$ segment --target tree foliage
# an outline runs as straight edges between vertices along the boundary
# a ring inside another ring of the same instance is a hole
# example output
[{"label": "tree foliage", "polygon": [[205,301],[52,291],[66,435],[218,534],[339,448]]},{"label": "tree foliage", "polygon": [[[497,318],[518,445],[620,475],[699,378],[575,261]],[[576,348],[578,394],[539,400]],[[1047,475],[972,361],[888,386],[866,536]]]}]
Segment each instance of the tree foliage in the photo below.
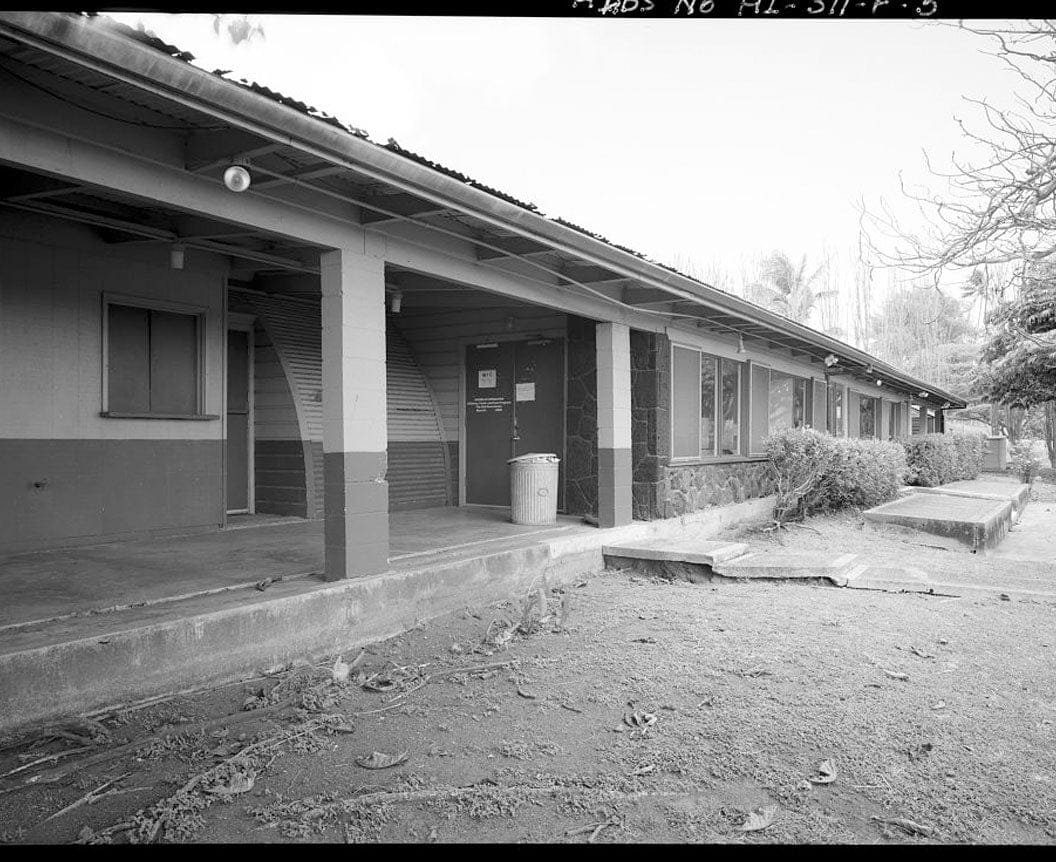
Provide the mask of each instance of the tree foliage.
[{"label": "tree foliage", "polygon": [[815,290],[815,285],[827,268],[827,261],[812,269],[808,267],[807,255],[802,256],[798,262],[794,261],[784,252],[774,250],[760,262],[759,279],[746,287],[746,298],[775,311],[795,321],[805,323],[809,320],[818,299],[826,295],[826,291]]}]

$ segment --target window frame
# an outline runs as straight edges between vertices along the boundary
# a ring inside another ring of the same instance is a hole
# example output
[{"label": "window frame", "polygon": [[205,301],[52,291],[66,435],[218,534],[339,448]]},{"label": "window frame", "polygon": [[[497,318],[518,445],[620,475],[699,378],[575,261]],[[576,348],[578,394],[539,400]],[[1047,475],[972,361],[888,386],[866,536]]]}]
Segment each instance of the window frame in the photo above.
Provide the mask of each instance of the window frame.
[{"label": "window frame", "polygon": [[[700,347],[672,340],[670,344],[670,362],[671,372],[670,393],[672,398],[670,429],[670,463],[681,465],[742,461],[752,456],[747,453],[748,445],[746,431],[748,416],[744,395],[745,368],[750,366],[747,362],[712,353]],[[702,384],[703,379],[702,364],[705,358],[715,362],[715,384],[712,398],[713,452],[718,453],[722,440],[722,375],[724,363],[730,363],[738,372],[736,390],[738,422],[738,453],[731,455],[717,454],[705,455],[700,452],[703,440],[701,425],[703,401]],[[696,411],[697,437],[697,455],[675,455],[675,444],[674,397],[675,393],[675,349],[689,351],[696,354],[697,381],[695,389],[698,396]],[[750,396],[750,378],[749,374],[749,400]]]},{"label": "window frame", "polygon": [[[115,419],[219,420],[220,415],[205,414],[206,392],[206,369],[208,360],[206,331],[210,310],[204,306],[138,296],[104,292],[102,296],[101,383],[101,409],[99,415],[104,418]],[[119,306],[184,315],[194,318],[195,324],[196,375],[195,386],[195,409],[193,413],[165,413],[152,411],[140,412],[111,411],[109,400],[110,366],[110,306]]]}]

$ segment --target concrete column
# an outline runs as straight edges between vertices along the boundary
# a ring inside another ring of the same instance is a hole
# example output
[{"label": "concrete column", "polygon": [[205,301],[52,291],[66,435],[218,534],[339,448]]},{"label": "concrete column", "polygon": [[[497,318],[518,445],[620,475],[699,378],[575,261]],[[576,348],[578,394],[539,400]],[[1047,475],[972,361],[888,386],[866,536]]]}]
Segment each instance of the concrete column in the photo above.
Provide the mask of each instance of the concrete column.
[{"label": "concrete column", "polygon": [[384,261],[349,249],[341,249],[321,254],[322,320],[322,363],[324,435],[325,576],[328,581],[374,573],[388,569],[389,535],[386,471],[387,429]]},{"label": "concrete column", "polygon": [[630,332],[628,325],[599,322],[596,327],[598,452],[599,524],[602,528],[629,524],[632,519],[631,397]]}]

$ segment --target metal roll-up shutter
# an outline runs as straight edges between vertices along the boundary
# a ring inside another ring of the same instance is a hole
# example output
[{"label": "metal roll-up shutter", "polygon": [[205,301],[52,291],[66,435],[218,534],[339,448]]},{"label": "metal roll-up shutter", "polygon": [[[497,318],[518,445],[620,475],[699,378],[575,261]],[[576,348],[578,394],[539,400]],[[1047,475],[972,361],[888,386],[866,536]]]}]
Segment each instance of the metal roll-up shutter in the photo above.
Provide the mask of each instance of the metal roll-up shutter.
[{"label": "metal roll-up shutter", "polygon": [[387,330],[388,474],[390,510],[447,505],[450,484],[446,448],[443,442],[438,411],[431,390],[408,345],[399,330],[390,325]]}]

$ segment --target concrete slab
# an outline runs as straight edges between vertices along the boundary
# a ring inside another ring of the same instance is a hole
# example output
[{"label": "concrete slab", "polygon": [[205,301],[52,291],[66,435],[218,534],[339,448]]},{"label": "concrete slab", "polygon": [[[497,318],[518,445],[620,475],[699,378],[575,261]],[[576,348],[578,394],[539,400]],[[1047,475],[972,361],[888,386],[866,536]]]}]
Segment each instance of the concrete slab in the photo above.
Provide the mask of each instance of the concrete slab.
[{"label": "concrete slab", "polygon": [[[323,571],[323,522],[271,516],[240,516],[231,519],[231,528],[208,533],[130,540],[0,556],[0,586],[6,599],[0,606],[0,628],[71,614],[88,614],[135,605],[174,601],[218,591],[243,588],[264,579],[308,577]],[[390,524],[390,565],[395,568],[418,565],[429,559],[446,560],[533,543],[545,538],[597,531],[577,518],[562,517],[555,527],[526,527],[509,523],[507,509],[483,507],[443,507],[392,513]]]},{"label": "concrete slab", "polygon": [[863,512],[865,522],[876,529],[891,526],[907,528],[926,532],[949,539],[975,550],[994,548],[1007,532],[1012,521],[1013,509],[1011,501],[987,499],[946,494],[917,494],[907,496]]},{"label": "concrete slab", "polygon": [[1029,501],[1030,486],[1022,483],[996,480],[984,480],[977,479],[959,481],[932,488],[913,487],[912,492],[924,494],[941,494],[988,500],[1008,500],[1013,504],[1014,515],[1018,517]]},{"label": "concrete slab", "polygon": [[841,586],[847,583],[847,575],[857,560],[857,555],[850,553],[835,555],[819,552],[815,553],[751,553],[729,561],[717,563],[712,567],[715,573],[727,578],[750,579],[826,579]]},{"label": "concrete slab", "polygon": [[695,537],[688,537],[681,540],[655,539],[617,545],[607,545],[603,547],[603,554],[607,557],[648,560],[679,562],[711,566],[716,562],[723,562],[747,553],[749,549],[747,544],[702,539]]},{"label": "concrete slab", "polygon": [[[10,626],[0,632],[0,730],[239,679],[298,658],[320,658],[390,637],[425,621],[470,606],[479,606],[523,594],[531,584],[558,585],[604,568],[603,546],[645,539],[706,537],[734,524],[768,518],[774,498],[765,498],[684,517],[605,530],[574,523],[544,530],[523,527],[518,535],[477,534],[478,538],[433,550],[424,556],[413,550],[405,553],[392,572],[326,584],[312,577],[277,582],[264,591],[236,585],[222,592],[187,596],[104,613],[59,616],[47,620]],[[238,531],[252,549],[254,529]],[[500,534],[513,526],[500,521],[501,511],[494,513]]]}]

